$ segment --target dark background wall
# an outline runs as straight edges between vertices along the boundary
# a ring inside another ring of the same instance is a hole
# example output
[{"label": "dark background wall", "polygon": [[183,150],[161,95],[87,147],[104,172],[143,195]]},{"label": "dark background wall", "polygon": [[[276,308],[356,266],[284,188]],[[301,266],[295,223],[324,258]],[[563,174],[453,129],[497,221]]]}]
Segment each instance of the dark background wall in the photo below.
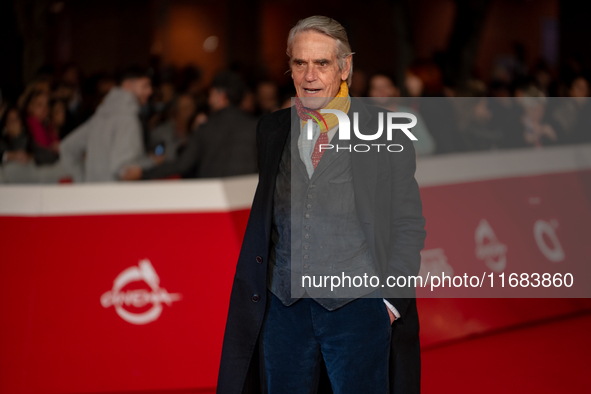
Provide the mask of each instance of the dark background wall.
[{"label": "dark background wall", "polygon": [[[0,2],[0,85],[5,95],[17,90],[26,82],[31,80],[42,65],[49,64],[58,69],[69,62],[76,62],[85,73],[111,72],[127,64],[145,64],[156,59],[163,64],[185,65],[197,63],[204,71],[206,80],[218,69],[230,65],[273,78],[280,83],[287,81],[285,46],[287,32],[298,20],[313,13],[328,15],[340,21],[348,30],[355,55],[355,66],[369,73],[380,70],[390,70],[400,76],[408,64],[416,59],[437,57],[449,66],[446,70],[452,80],[461,82],[469,73],[487,81],[496,64],[514,55],[516,42],[522,45],[526,62],[530,67],[543,57],[553,67],[572,63],[574,58],[581,66],[588,66],[591,59],[584,37],[591,37],[591,26],[588,22],[589,4],[574,0],[559,1],[555,0],[372,0],[350,3],[334,0],[320,2],[312,0],[261,0],[251,1],[229,0],[63,0],[16,0]],[[204,42],[211,37],[209,44],[217,42],[217,46],[204,48]]]}]

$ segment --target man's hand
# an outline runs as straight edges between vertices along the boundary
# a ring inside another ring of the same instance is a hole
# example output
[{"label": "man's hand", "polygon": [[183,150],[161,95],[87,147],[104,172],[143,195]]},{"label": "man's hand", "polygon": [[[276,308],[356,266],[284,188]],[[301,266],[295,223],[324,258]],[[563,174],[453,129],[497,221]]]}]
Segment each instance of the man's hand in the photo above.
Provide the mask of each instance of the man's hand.
[{"label": "man's hand", "polygon": [[8,161],[16,161],[22,164],[26,164],[29,160],[30,158],[28,154],[23,150],[19,150],[15,151],[10,151],[5,153],[5,160]]},{"label": "man's hand", "polygon": [[164,155],[160,155],[150,154],[150,159],[157,165],[159,165],[163,163],[165,159],[165,157]]},{"label": "man's hand", "polygon": [[125,168],[120,178],[123,180],[127,181],[140,180],[142,177],[143,172],[141,167],[136,165],[132,166],[130,166]]}]

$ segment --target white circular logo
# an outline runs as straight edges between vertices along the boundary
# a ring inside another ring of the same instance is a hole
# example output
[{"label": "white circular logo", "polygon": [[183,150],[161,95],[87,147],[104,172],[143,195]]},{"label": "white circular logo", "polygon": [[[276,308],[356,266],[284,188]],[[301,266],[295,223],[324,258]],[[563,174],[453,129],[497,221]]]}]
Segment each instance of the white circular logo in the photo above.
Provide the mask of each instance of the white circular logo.
[{"label": "white circular logo", "polygon": [[[534,223],[533,231],[536,242],[540,250],[545,257],[552,262],[562,262],[565,258],[565,254],[560,242],[556,234],[555,229],[558,225],[557,221],[554,220],[550,222],[539,220]],[[551,244],[550,246],[546,241],[544,235],[550,240]]]},{"label": "white circular logo", "polygon": [[[112,290],[108,291],[101,296],[100,300],[101,304],[105,309],[114,306],[116,313],[124,320],[130,323],[140,325],[149,323],[158,319],[163,310],[162,302],[171,307],[172,301],[177,301],[181,299],[181,293],[170,294],[163,288],[158,287],[160,280],[149,260],[145,259],[139,262],[138,267],[130,267],[121,272],[114,281]],[[149,287],[151,291],[143,289],[124,291],[120,291],[128,284],[137,281],[144,281]],[[126,310],[124,306],[132,306],[137,308],[141,308],[149,304],[153,304],[150,309],[141,313],[136,313]]]}]

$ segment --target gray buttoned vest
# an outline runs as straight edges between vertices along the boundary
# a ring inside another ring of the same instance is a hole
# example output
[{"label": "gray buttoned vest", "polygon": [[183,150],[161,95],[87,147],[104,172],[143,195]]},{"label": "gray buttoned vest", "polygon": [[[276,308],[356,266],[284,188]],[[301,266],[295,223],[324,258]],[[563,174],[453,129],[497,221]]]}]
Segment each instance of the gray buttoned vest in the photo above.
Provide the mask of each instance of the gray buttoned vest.
[{"label": "gray buttoned vest", "polygon": [[[307,294],[328,310],[334,310],[353,300],[377,290],[368,284],[368,277],[378,275],[356,213],[351,166],[351,153],[345,149],[336,150],[337,144],[342,147],[350,146],[348,141],[338,141],[338,132],[331,140],[336,149],[326,150],[310,179],[297,149],[298,127],[292,127],[283,151],[277,176],[274,196],[273,219],[267,288],[288,306]],[[330,279],[326,284],[324,278],[328,276],[345,277],[345,286],[332,289]],[[365,283],[359,286],[359,279],[366,275]],[[302,287],[302,276],[309,277]]]}]

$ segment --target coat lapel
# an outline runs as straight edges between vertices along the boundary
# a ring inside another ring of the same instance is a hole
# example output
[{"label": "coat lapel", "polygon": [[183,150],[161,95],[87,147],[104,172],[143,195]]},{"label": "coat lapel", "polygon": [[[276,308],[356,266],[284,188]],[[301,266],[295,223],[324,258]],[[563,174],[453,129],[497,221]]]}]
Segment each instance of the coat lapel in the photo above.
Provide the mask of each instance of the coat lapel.
[{"label": "coat lapel", "polygon": [[337,153],[337,145],[341,147],[348,146],[350,143],[350,141],[340,141],[339,138],[338,129],[337,132],[333,137],[330,142],[334,147],[333,149],[327,150],[323,153],[322,157],[317,166],[311,178],[312,181],[315,181],[343,152],[340,149]]},{"label": "coat lapel", "polygon": [[[369,152],[352,152],[352,159],[353,181],[357,207],[360,218],[360,220],[374,224],[374,213],[372,207],[375,207],[375,195],[377,183],[377,174],[378,170],[377,161],[378,154],[372,148]],[[365,134],[375,133],[375,130],[366,130],[372,120],[371,115],[363,103],[356,99],[352,98],[350,110],[348,114],[351,121],[351,145],[362,144],[367,144],[369,141],[363,141],[357,138],[353,130],[353,112],[359,113],[359,127],[361,132]],[[371,124],[376,123],[375,119]]]},{"label": "coat lapel", "polygon": [[260,170],[261,174],[260,179],[260,183],[264,182],[262,189],[264,192],[264,201],[265,207],[264,211],[265,235],[265,240],[270,240],[270,236],[272,220],[273,199],[275,187],[275,182],[283,150],[289,133],[291,122],[291,113],[294,109],[291,111],[285,111],[274,126],[262,131],[263,144],[262,149],[264,153]]},{"label": "coat lapel", "polygon": [[[382,212],[375,212],[376,204],[378,165],[377,166],[378,153],[374,151],[375,147],[372,147],[369,152],[353,152],[351,160],[356,211],[364,233],[371,254],[375,262],[379,261],[378,256],[377,240],[375,231],[376,225],[376,215],[385,214]],[[352,99],[351,107],[348,115],[351,120],[351,145],[371,143],[370,141],[363,141],[356,137],[353,128],[353,113],[357,111],[359,122],[359,131],[365,134],[373,134],[377,129],[377,124],[376,119],[372,119],[371,115],[363,103],[356,99]],[[372,124],[376,124],[376,129],[372,130]],[[378,270],[381,264],[377,264]]]}]

